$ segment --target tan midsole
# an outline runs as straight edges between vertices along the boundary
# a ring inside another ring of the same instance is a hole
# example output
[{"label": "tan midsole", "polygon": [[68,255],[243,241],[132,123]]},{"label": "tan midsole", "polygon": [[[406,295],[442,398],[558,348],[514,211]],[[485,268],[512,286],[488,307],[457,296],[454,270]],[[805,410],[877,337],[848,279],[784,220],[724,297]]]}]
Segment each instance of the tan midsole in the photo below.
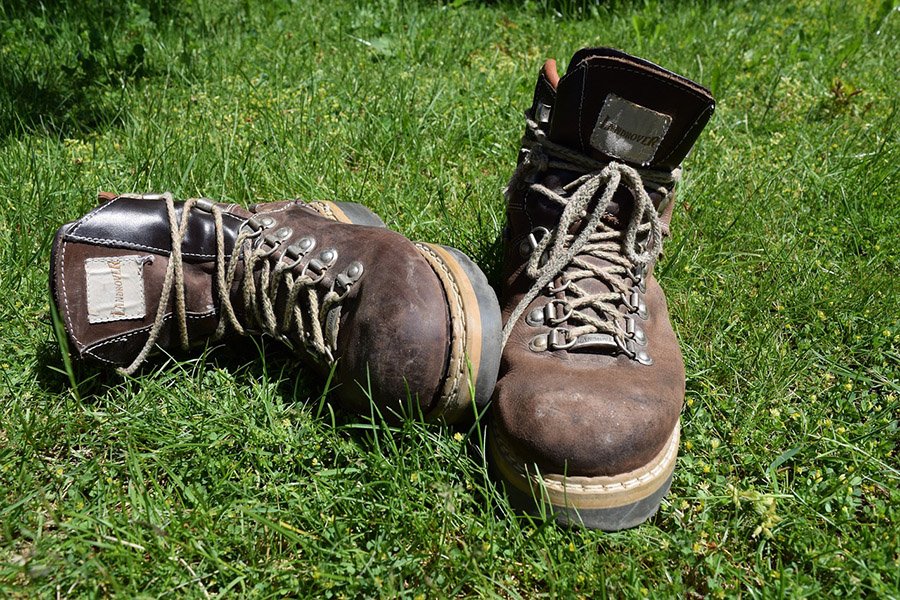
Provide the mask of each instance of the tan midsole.
[{"label": "tan midsole", "polygon": [[[482,351],[482,327],[480,310],[477,296],[469,278],[454,256],[444,248],[433,244],[431,248],[442,257],[452,272],[458,285],[464,308],[464,316],[467,322],[466,330],[467,334],[465,354],[465,358],[469,363],[469,376],[468,381],[474,385],[478,377]],[[471,400],[469,390],[469,385],[463,398],[467,403]]]},{"label": "tan midsole", "polygon": [[352,224],[351,220],[336,203],[329,201],[319,201],[326,206],[332,212],[336,220],[339,222],[347,224]]},{"label": "tan midsole", "polygon": [[495,426],[491,431],[491,455],[504,480],[513,485],[522,492],[544,500],[555,506],[583,509],[615,508],[635,503],[651,495],[664,485],[674,470],[680,435],[680,426],[677,424],[661,451],[650,462],[632,471],[612,476],[584,477],[539,472],[514,454],[505,439],[497,432]]},{"label": "tan midsole", "polygon": [[482,350],[482,327],[480,311],[477,297],[468,276],[453,255],[441,246],[434,244],[416,243],[420,250],[435,270],[446,292],[451,319],[454,321],[452,329],[454,335],[463,339],[451,342],[451,353],[448,379],[456,377],[455,392],[447,394],[443,401],[433,408],[428,417],[439,416],[449,422],[457,420],[465,410],[470,410],[473,401],[470,389],[477,383]]}]

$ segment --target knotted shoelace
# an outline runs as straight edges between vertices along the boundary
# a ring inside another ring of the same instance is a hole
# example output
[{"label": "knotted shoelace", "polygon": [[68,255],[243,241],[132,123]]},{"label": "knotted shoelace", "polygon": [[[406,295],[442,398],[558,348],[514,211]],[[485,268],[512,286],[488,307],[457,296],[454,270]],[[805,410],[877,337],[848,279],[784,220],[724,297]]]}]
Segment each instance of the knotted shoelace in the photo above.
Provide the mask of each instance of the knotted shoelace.
[{"label": "knotted shoelace", "polygon": [[[569,283],[566,292],[574,297],[566,302],[572,310],[566,319],[582,324],[567,331],[571,339],[594,332],[607,333],[620,338],[625,333],[616,324],[617,319],[599,318],[582,310],[591,307],[598,316],[624,316],[627,303],[622,301],[629,288],[625,278],[633,268],[651,266],[661,253],[663,236],[668,232],[646,190],[647,185],[665,198],[680,176],[680,170],[664,171],[634,168],[619,162],[603,162],[552,142],[538,124],[526,115],[526,128],[531,135],[522,143],[528,153],[515,170],[505,194],[533,173],[546,172],[550,167],[584,174],[562,188],[563,195],[539,183],[530,184],[529,189],[563,207],[558,226],[538,241],[527,263],[526,274],[534,283],[510,315],[503,332],[503,346],[507,342],[514,326],[530,304],[548,284],[564,274]],[[624,185],[634,196],[634,204],[627,225],[621,230],[608,226],[602,219],[620,185]],[[577,285],[577,280],[595,278],[605,281],[611,292],[590,294]],[[576,235],[569,234],[573,225],[587,218]],[[585,260],[589,256],[609,264],[600,266]],[[589,215],[587,209],[602,187],[602,191]]]},{"label": "knotted shoelace", "polygon": [[[191,212],[195,207],[213,214],[216,239],[216,269],[214,279],[222,316],[212,340],[221,339],[229,325],[239,335],[246,334],[246,328],[238,319],[230,294],[236,276],[239,259],[245,264],[241,285],[242,304],[249,324],[289,344],[297,340],[312,354],[331,362],[337,337],[337,322],[328,333],[322,328],[326,316],[344,296],[331,288],[320,297],[322,290],[315,285],[321,280],[304,272],[297,277],[291,269],[295,265],[279,260],[274,266],[268,258],[273,250],[261,244],[254,247],[253,241],[262,231],[242,227],[236,239],[232,252],[226,257],[222,209],[209,200],[189,199],[184,202],[180,223],[177,218],[172,193],[161,194],[166,205],[172,248],[164,279],[157,310],[147,341],[131,364],[118,370],[122,375],[132,375],[144,363],[160,336],[169,308],[169,301],[174,286],[174,315],[182,350],[189,349],[183,264],[181,247],[185,237]],[[287,294],[282,315],[275,314],[281,289]],[[259,285],[255,281],[254,270],[260,263]],[[160,196],[131,196],[138,198],[160,198]]]}]

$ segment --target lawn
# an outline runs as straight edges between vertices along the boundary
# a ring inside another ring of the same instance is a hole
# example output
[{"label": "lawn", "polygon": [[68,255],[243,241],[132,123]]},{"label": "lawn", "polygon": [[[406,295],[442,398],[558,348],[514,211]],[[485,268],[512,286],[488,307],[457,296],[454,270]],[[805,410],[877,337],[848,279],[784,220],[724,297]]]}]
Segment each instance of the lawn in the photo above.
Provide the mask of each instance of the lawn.
[{"label": "lawn", "polygon": [[[139,0],[127,3],[11,0],[0,9],[0,597],[456,597],[461,596],[552,597],[900,597],[900,195],[898,140],[900,13],[894,0],[513,2],[288,2]],[[495,278],[504,208],[501,190],[511,173],[537,70],[547,56],[564,63],[585,45],[610,45],[647,58],[712,88],[718,110],[687,161],[672,228],[658,272],[684,352],[688,376],[682,447],[671,493],[651,522],[618,534],[565,529],[514,512],[486,475],[483,422],[458,429],[408,421],[394,427],[342,411],[324,385],[268,340],[209,350],[196,360],[161,359],[127,380],[74,365],[72,384],[53,333],[47,290],[50,242],[57,226],[90,210],[100,189],[127,192],[172,191],[179,197],[205,196],[243,204],[290,197],[359,201],[408,237],[459,246]]]}]

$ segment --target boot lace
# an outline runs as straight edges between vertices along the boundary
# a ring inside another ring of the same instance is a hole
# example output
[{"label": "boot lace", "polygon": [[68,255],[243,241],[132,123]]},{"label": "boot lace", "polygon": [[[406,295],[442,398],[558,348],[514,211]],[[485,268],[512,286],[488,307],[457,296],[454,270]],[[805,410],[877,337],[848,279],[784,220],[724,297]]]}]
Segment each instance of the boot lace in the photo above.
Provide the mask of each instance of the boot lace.
[{"label": "boot lace", "polygon": [[[641,281],[644,273],[655,261],[661,252],[663,236],[669,233],[647,191],[647,186],[667,199],[670,190],[680,177],[680,170],[666,171],[634,168],[619,162],[602,162],[550,141],[537,122],[526,116],[527,135],[523,144],[527,154],[514,173],[505,194],[532,175],[553,168],[584,174],[562,188],[561,194],[539,183],[531,183],[528,189],[563,207],[558,225],[551,231],[539,227],[528,236],[532,251],[526,267],[526,274],[534,283],[512,312],[503,330],[503,345],[507,342],[514,326],[528,307],[548,285],[551,293],[565,292],[565,301],[553,300],[545,308],[545,314],[555,327],[534,350],[571,348],[584,336],[599,333],[608,335],[609,347],[616,348],[634,358],[636,353],[627,342],[635,337],[633,320],[625,317],[639,310],[638,297],[626,280]],[[633,194],[634,204],[626,226],[620,231],[601,220],[619,186],[624,186]],[[584,279],[600,279],[610,290],[604,293],[589,293],[577,283]],[[576,234],[569,233],[578,221],[584,222]],[[599,197],[589,214],[587,209],[599,191]],[[598,259],[603,266],[587,261],[587,257]],[[570,328],[560,327],[568,321],[578,325]],[[536,233],[543,233],[539,240]]]},{"label": "boot lace", "polygon": [[[216,240],[216,251],[214,284],[220,300],[220,320],[212,339],[217,340],[224,336],[229,327],[241,336],[251,330],[264,332],[290,345],[297,340],[313,357],[333,363],[339,324],[338,312],[334,312],[362,271],[362,264],[352,263],[348,270],[356,269],[350,278],[345,272],[339,275],[327,291],[317,284],[322,281],[330,261],[309,260],[298,276],[294,269],[305,253],[303,246],[290,245],[278,261],[268,260],[271,255],[289,236],[262,235],[266,227],[253,217],[239,230],[232,252],[226,256],[222,209],[208,199],[189,199],[184,202],[180,222],[177,218],[172,193],[159,195],[130,196],[145,199],[161,199],[165,201],[170,229],[172,248],[164,279],[157,311],[144,346],[131,364],[118,370],[122,375],[132,375],[144,363],[160,336],[169,308],[170,297],[174,296],[174,313],[180,347],[185,350],[189,349],[182,248],[191,212],[195,208],[209,213],[213,216]],[[238,262],[244,263],[243,277],[239,283],[246,324],[241,324],[231,298],[231,290],[236,280]],[[282,312],[277,310],[280,294],[286,294]],[[325,250],[320,258],[330,251],[336,259],[336,250]],[[259,266],[259,282],[253,275]]]}]

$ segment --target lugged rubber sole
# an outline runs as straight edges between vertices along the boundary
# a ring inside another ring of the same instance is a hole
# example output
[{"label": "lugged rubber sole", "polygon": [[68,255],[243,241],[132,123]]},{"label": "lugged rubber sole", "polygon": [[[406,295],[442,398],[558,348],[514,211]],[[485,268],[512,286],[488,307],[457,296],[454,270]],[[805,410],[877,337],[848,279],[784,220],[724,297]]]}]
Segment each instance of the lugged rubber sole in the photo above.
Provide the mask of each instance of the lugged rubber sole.
[{"label": "lugged rubber sole", "polygon": [[489,429],[490,456],[492,468],[503,483],[508,497],[513,505],[533,514],[552,516],[559,524],[579,526],[607,531],[615,531],[637,526],[655,514],[670,486],[676,460],[681,426],[677,424],[663,448],[650,462],[633,471],[612,476],[592,477],[567,476],[563,474],[540,472],[525,459],[517,455],[496,426]]},{"label": "lugged rubber sole", "polygon": [[426,416],[426,420],[442,419],[448,422],[455,422],[474,414],[472,402],[480,408],[488,404],[495,386],[500,363],[501,315],[497,297],[480,268],[463,253],[451,247],[426,243],[416,243],[419,250],[432,267],[442,284],[447,298],[451,324],[451,345],[444,390],[438,403]]}]

